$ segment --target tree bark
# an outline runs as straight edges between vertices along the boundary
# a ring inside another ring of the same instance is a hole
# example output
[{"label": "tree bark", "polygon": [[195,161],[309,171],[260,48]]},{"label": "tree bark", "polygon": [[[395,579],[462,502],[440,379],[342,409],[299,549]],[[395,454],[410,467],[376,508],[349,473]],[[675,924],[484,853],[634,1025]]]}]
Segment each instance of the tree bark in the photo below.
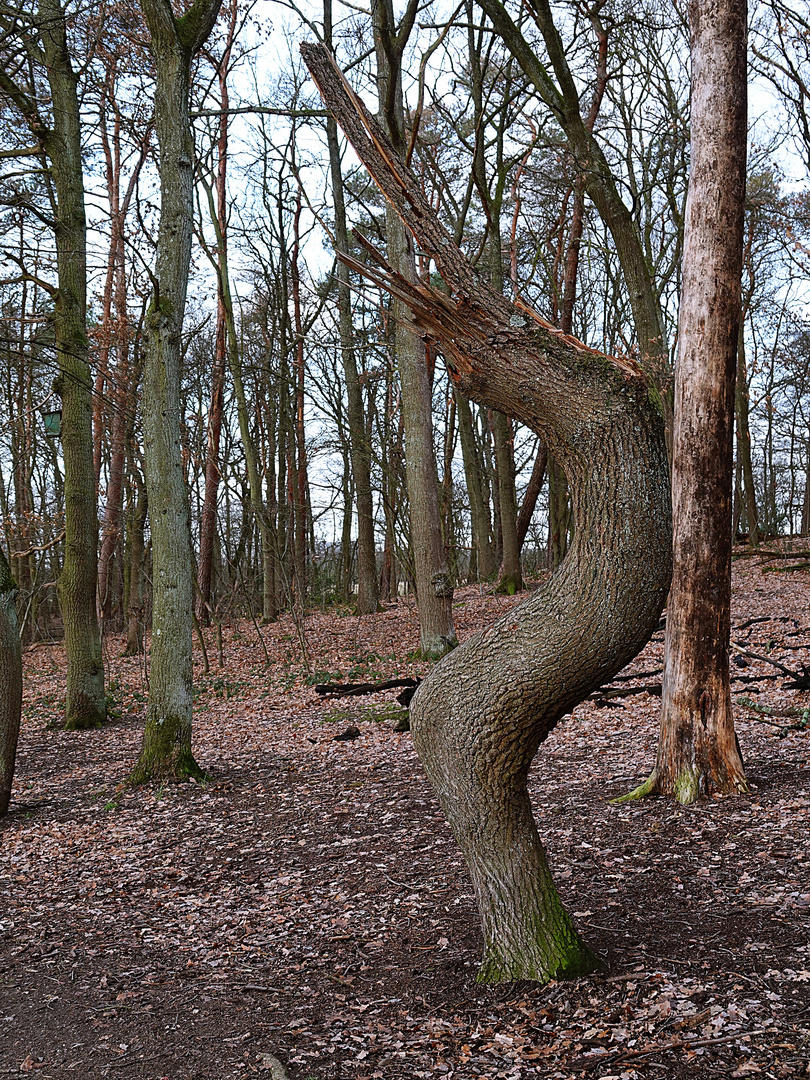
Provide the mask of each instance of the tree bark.
[{"label": "tree bark", "polygon": [[523,584],[517,528],[518,515],[515,482],[515,471],[511,429],[509,420],[503,412],[496,411],[493,416],[494,451],[496,459],[502,543],[501,565],[499,569],[497,591],[512,595],[522,590]]},{"label": "tree bark", "polygon": [[161,208],[154,293],[146,322],[143,419],[145,459],[153,557],[153,607],[150,689],[142,748],[130,780],[137,783],[158,777],[178,778],[204,775],[191,754],[193,588],[189,510],[181,453],[181,338],[190,263],[193,216],[192,192],[194,151],[188,112],[191,59],[210,33],[222,0],[197,0],[181,19],[175,19],[169,0],[142,0],[142,8],[151,36],[150,46],[156,66],[155,118],[160,150]]},{"label": "tree bark", "polygon": [[749,545],[753,548],[759,547],[759,528],[755,486],[751,453],[751,440],[749,420],[749,388],[748,384],[743,321],[741,317],[738,334],[735,402],[737,443],[737,453],[741,466],[741,499],[745,514]]},{"label": "tree bark", "polygon": [[599,963],[580,939],[553,886],[527,793],[526,776],[538,745],[573,706],[623,667],[653,633],[669,586],[671,518],[664,426],[657,395],[635,362],[610,359],[562,335],[529,308],[512,304],[482,281],[437,220],[418,183],[321,46],[304,45],[302,54],[326,101],[363,162],[453,292],[452,299],[428,284],[410,281],[386,266],[365,272],[410,306],[415,326],[438,346],[462,392],[514,417],[540,434],[567,472],[578,524],[571,552],[556,574],[516,609],[448,655],[423,682],[410,706],[414,743],[471,869],[484,929],[484,959],[478,976],[482,980],[546,979],[590,971]]},{"label": "tree bark", "polygon": [[203,625],[209,625],[214,543],[217,518],[217,505],[220,474],[219,451],[222,423],[226,358],[226,316],[223,298],[222,269],[222,256],[227,256],[227,183],[229,104],[228,69],[233,41],[238,8],[235,2],[231,8],[224,53],[215,63],[220,93],[221,114],[216,149],[216,210],[212,215],[218,223],[217,232],[217,248],[220,255],[217,286],[217,312],[215,352],[206,440],[204,497],[200,525],[200,543],[197,578],[198,582],[197,619]]},{"label": "tree bark", "polygon": [[22,700],[22,669],[21,646],[16,602],[18,591],[4,552],[0,548],[0,819],[8,812],[15,765],[16,749],[20,727]]},{"label": "tree bark", "polygon": [[[379,604],[371,472],[371,448],[367,439],[361,386],[354,351],[348,266],[339,261],[337,269],[338,310],[341,353],[346,389],[351,461],[357,508],[357,570],[358,580],[357,615],[367,615],[377,611]],[[334,118],[330,116],[327,120],[327,138],[334,209],[336,250],[348,254],[349,246],[342,173],[337,130]],[[326,45],[331,48],[332,26],[332,0],[324,0],[324,32]]]},{"label": "tree bark", "polygon": [[545,444],[541,442],[538,448],[529,482],[525,491],[518,516],[517,529],[517,539],[521,550],[525,541],[532,519],[535,507],[545,478],[548,461],[548,453]]},{"label": "tree bark", "polygon": [[98,523],[92,449],[91,383],[86,328],[86,237],[80,117],[77,84],[68,53],[65,15],[57,0],[40,0],[39,12],[43,22],[42,39],[53,102],[53,127],[48,148],[58,205],[56,227],[57,263],[59,284],[55,308],[55,333],[60,371],[59,388],[62,399],[62,442],[65,476],[65,556],[58,589],[65,631],[67,663],[65,728],[74,729],[95,727],[106,719],[103,661],[96,605]]},{"label": "tree bark", "polygon": [[[424,658],[438,659],[456,645],[452,607],[453,587],[442,542],[438,486],[432,429],[432,387],[423,344],[411,328],[407,307],[394,297],[390,307],[394,323],[395,347],[402,392],[402,410],[405,426],[405,459],[412,545],[420,624],[420,652]],[[394,34],[393,0],[373,0],[372,11],[377,59],[377,79],[382,121],[393,144],[404,150],[404,109],[402,97],[400,62],[416,6],[412,3],[398,34]],[[387,251],[389,262],[401,274],[415,280],[415,258],[407,231],[393,208],[386,206]]]},{"label": "tree bark", "polygon": [[146,556],[145,531],[148,506],[147,490],[139,474],[133,469],[132,474],[132,488],[128,527],[129,548],[128,557],[128,566],[129,584],[126,607],[126,644],[124,656],[139,656],[143,648],[144,603],[144,564]]},{"label": "tree bark", "polygon": [[488,581],[493,577],[497,568],[492,546],[492,533],[488,502],[485,496],[482,476],[483,467],[478,450],[471,414],[470,403],[455,386],[459,431],[466,485],[470,507],[471,530],[473,553],[476,560],[477,580]]},{"label": "tree bark", "polygon": [[[59,0],[39,0],[36,17],[24,13],[3,27],[10,40],[18,34],[28,59],[20,64],[0,65],[0,92],[21,114],[51,165],[44,171],[51,177],[58,288],[55,292],[54,331],[59,374],[55,387],[62,399],[62,447],[65,477],[65,553],[58,591],[64,626],[67,663],[65,727],[71,729],[94,727],[107,717],[100,635],[96,611],[96,585],[98,526],[95,477],[93,465],[91,385],[86,327],[86,229],[78,78],[73,69],[68,46],[65,12]],[[29,64],[45,72],[50,93],[51,119],[41,113],[33,84],[29,90],[14,80]]]},{"label": "tree bark", "polygon": [[667,620],[660,737],[656,767],[648,781],[628,797],[654,792],[671,795],[685,805],[714,791],[734,793],[748,790],[734,729],[729,679],[732,477],[734,410],[743,244],[746,147],[746,0],[692,0],[690,7],[692,78],[691,168],[686,213],[682,288],[679,318],[673,469],[674,568]]}]

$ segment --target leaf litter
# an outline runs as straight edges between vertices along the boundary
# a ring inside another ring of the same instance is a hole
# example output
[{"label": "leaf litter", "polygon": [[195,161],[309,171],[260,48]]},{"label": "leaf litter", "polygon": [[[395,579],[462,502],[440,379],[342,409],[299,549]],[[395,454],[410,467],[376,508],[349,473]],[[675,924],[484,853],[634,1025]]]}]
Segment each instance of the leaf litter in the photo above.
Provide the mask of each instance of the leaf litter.
[{"label": "leaf litter", "polygon": [[[304,625],[309,675],[291,618],[262,629],[269,665],[250,619],[224,627],[224,666],[217,667],[215,633],[210,631],[208,674],[195,654],[195,757],[211,774],[210,781],[130,790],[122,785],[139,749],[146,692],[142,659],[122,657],[118,638],[107,642],[108,674],[121,714],[99,731],[72,734],[56,729],[64,690],[64,656],[58,645],[27,652],[25,713],[11,813],[0,826],[0,1075],[216,1080],[255,1075],[320,1080],[418,1078],[709,1078],[810,1076],[810,757],[804,712],[810,703],[769,660],[796,671],[810,661],[807,573],[769,574],[761,562],[735,563],[733,635],[749,654],[734,672],[734,695],[771,710],[794,710],[789,721],[738,705],[738,731],[753,792],[683,808],[657,799],[611,807],[608,800],[643,781],[655,758],[663,636],[660,631],[614,686],[650,685],[652,691],[580,705],[542,746],[529,777],[533,803],[560,893],[585,937],[606,963],[606,973],[573,982],[484,987],[474,983],[481,940],[474,897],[464,864],[406,734],[392,730],[401,713],[393,690],[362,698],[319,701],[312,684],[332,679],[369,682],[423,675],[426,666],[408,658],[418,642],[418,613],[406,600],[362,620],[333,610],[310,613]],[[516,602],[472,586],[456,592],[457,633],[462,640]],[[361,735],[339,742],[333,737],[353,726]]]}]

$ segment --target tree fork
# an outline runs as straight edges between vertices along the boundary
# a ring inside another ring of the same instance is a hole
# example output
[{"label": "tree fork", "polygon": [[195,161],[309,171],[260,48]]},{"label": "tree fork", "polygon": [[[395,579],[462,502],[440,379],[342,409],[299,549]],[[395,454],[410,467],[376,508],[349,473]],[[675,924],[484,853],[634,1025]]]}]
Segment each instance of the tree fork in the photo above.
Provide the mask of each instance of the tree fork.
[{"label": "tree fork", "polygon": [[592,971],[599,963],[579,937],[554,888],[527,792],[526,777],[538,746],[567,712],[625,666],[653,634],[669,587],[671,568],[671,517],[664,427],[658,397],[635,362],[607,357],[556,330],[532,310],[512,303],[484,283],[435,217],[418,184],[322,45],[304,44],[302,54],[326,102],[368,170],[450,288],[451,297],[426,283],[406,280],[365,243],[378,268],[349,263],[410,307],[414,326],[438,347],[463,394],[516,418],[541,435],[568,477],[578,527],[569,554],[552,578],[515,609],[445,657],[422,683],[410,707],[414,743],[470,868],[484,927],[484,959],[478,976],[482,981],[543,980]]}]

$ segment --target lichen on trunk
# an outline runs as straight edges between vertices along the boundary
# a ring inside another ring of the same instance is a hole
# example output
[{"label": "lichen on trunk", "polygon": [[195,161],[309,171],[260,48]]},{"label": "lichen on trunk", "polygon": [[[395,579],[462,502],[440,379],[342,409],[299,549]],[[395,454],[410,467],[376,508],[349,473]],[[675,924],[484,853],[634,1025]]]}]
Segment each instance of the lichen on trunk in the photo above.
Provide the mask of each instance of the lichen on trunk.
[{"label": "lichen on trunk", "polygon": [[130,780],[142,782],[152,778],[183,778],[203,774],[193,759],[191,748],[193,587],[189,508],[181,451],[181,342],[190,263],[194,208],[193,203],[194,144],[189,121],[190,68],[193,57],[209,36],[222,0],[197,0],[177,19],[168,0],[142,0],[142,8],[151,37],[150,46],[156,70],[155,123],[160,150],[159,161],[161,204],[153,298],[147,315],[143,403],[144,456],[153,554],[153,606],[150,693],[143,746]]}]

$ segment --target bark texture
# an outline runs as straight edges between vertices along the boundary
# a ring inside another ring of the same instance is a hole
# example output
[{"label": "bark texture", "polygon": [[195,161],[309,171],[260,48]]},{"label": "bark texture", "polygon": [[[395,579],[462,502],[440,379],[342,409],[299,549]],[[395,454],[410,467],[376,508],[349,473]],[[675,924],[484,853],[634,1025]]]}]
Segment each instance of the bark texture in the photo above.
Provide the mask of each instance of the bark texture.
[{"label": "bark texture", "polygon": [[[433,441],[432,412],[432,374],[427,365],[424,345],[410,324],[408,306],[395,296],[392,300],[391,315],[394,322],[395,349],[402,394],[402,412],[405,430],[405,462],[412,550],[420,623],[420,652],[426,658],[440,658],[456,645],[452,606],[453,586],[442,538],[439,490]],[[403,23],[395,33],[393,0],[375,0],[372,4],[381,121],[392,145],[404,150],[405,119],[401,80],[401,61],[416,11],[416,4],[410,4]],[[415,256],[408,231],[392,206],[386,206],[386,235],[388,259],[397,272],[411,280],[416,280]]]},{"label": "bark texture", "polygon": [[560,333],[529,309],[515,306],[481,280],[437,220],[419,187],[322,46],[304,45],[301,52],[326,101],[369,171],[451,289],[452,298],[424,283],[411,283],[383,263],[375,278],[411,308],[414,324],[437,344],[461,390],[475,400],[510,414],[539,433],[568,475],[578,525],[572,549],[558,572],[513,612],[448,655],[423,682],[410,707],[414,743],[470,867],[484,926],[484,958],[478,977],[483,980],[546,979],[589,971],[598,963],[577,934],[555,891],[527,794],[526,777],[536,749],[566,712],[627,663],[648,639],[656,625],[670,582],[670,502],[664,428],[658,398],[636,363],[609,358]]},{"label": "bark texture", "polygon": [[189,509],[181,456],[181,339],[190,261],[193,215],[192,189],[194,150],[188,114],[191,59],[213,26],[222,0],[197,0],[181,19],[175,19],[169,0],[142,0],[142,8],[149,30],[157,77],[155,118],[160,150],[161,207],[154,294],[147,318],[143,402],[144,449],[153,556],[153,606],[150,693],[142,748],[131,778],[135,783],[158,777],[180,778],[201,774],[191,751],[193,588]]},{"label": "bark texture", "polygon": [[20,727],[22,699],[22,667],[20,635],[16,603],[18,590],[4,552],[0,548],[0,819],[8,812],[15,765],[16,749]]},{"label": "bark texture", "polygon": [[0,89],[19,109],[49,161],[53,186],[58,288],[55,295],[54,329],[59,375],[56,386],[63,402],[61,427],[65,485],[65,546],[63,568],[57,585],[64,627],[67,664],[65,726],[70,729],[95,727],[106,718],[103,664],[96,604],[98,522],[92,444],[91,382],[86,329],[86,230],[78,79],[70,60],[65,13],[59,0],[39,0],[32,31],[22,32],[30,60],[46,72],[51,99],[52,120],[43,119],[36,104],[13,81],[13,73],[0,73]]},{"label": "bark texture", "polygon": [[[338,309],[341,352],[346,388],[351,462],[357,508],[357,572],[358,580],[357,615],[365,615],[377,612],[379,605],[379,590],[376,566],[376,553],[371,475],[371,448],[367,437],[361,385],[354,351],[349,274],[348,267],[340,262],[337,271]],[[346,255],[349,250],[343,181],[337,127],[331,115],[327,120],[327,133],[335,222],[336,249]],[[332,0],[324,0],[324,33],[327,46],[331,48],[332,30]]]},{"label": "bark texture", "polygon": [[660,741],[655,772],[635,795],[652,791],[672,795],[685,805],[713,791],[745,792],[747,784],[734,730],[729,671],[733,435],[743,241],[746,147],[746,0],[694,0],[690,5],[692,72],[692,122],[691,167],[685,226],[684,265],[679,322],[673,465],[674,567],[667,621]]}]

